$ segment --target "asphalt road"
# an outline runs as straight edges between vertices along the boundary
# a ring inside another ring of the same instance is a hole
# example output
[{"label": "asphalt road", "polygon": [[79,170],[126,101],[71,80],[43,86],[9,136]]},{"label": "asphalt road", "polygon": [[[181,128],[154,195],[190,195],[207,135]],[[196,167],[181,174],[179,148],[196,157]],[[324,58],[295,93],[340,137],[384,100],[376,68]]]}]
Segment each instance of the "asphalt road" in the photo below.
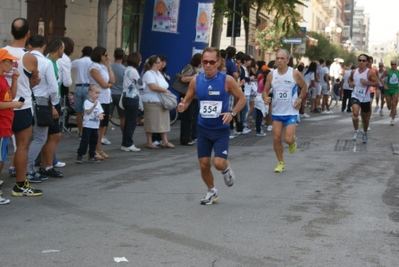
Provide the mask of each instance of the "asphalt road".
[{"label": "asphalt road", "polygon": [[[34,186],[45,191],[41,197],[23,198],[10,197],[10,193],[14,180],[7,177],[8,160],[2,174],[4,196],[11,199],[11,204],[0,206],[0,266],[119,266],[156,267],[161,266],[194,267],[321,266],[325,267],[334,266],[399,266],[399,183],[398,170],[399,124],[390,127],[388,116],[372,115],[368,145],[351,141],[353,133],[350,115],[335,109],[332,115],[314,115],[300,124],[297,130],[298,151],[291,156],[285,148],[286,171],[282,173],[272,172],[277,163],[273,149],[271,132],[265,137],[256,137],[254,131],[245,136],[240,136],[230,142],[230,161],[236,176],[236,182],[232,188],[225,187],[221,174],[214,170],[219,196],[219,203],[208,206],[199,205],[199,201],[206,194],[206,188],[201,179],[196,154],[196,147],[179,146],[178,141],[179,123],[173,126],[168,138],[177,145],[176,149],[144,149],[145,137],[142,127],[138,127],[135,136],[135,144],[143,150],[137,153],[119,151],[121,138],[119,129],[107,131],[112,144],[103,148],[112,157],[96,165],[85,162],[80,165],[74,163],[78,141],[75,133],[64,133],[57,152],[59,159],[67,162],[62,179],[50,179]],[[129,262],[114,263],[114,257],[125,257]],[[53,249],[60,252],[42,253]]]}]

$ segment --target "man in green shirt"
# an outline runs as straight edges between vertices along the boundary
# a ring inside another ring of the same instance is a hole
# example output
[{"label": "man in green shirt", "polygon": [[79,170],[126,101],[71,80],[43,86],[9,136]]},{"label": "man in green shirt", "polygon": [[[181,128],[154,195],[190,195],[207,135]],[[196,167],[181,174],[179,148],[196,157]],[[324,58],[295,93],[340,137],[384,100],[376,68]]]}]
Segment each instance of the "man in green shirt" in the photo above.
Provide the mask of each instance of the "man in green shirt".
[{"label": "man in green shirt", "polygon": [[[394,123],[394,121],[396,114],[396,110],[398,101],[399,83],[399,71],[397,68],[397,61],[393,60],[392,60],[390,64],[391,64],[391,68],[387,69],[381,76],[380,78],[381,84],[384,84],[385,94],[387,106],[388,108],[391,112],[391,119],[390,123],[393,127]],[[384,78],[387,77],[385,85],[384,82]]]}]

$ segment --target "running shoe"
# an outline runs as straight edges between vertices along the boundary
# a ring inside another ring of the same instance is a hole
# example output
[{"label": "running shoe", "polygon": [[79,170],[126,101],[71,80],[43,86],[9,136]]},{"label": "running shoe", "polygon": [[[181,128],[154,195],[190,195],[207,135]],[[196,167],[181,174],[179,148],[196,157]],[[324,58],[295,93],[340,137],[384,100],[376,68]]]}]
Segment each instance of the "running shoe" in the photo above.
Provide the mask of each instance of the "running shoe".
[{"label": "running shoe", "polygon": [[265,134],[262,130],[261,132],[257,133],[256,136],[261,137],[262,137],[266,136],[266,132]]},{"label": "running shoe", "polygon": [[39,168],[39,173],[44,175],[47,176],[55,178],[62,178],[63,176],[62,172],[55,170],[53,166],[52,168],[51,168],[47,170],[43,168]]},{"label": "running shoe", "polygon": [[381,108],[379,114],[380,112],[380,116],[383,116],[383,110]]},{"label": "running shoe", "polygon": [[395,120],[391,119],[390,124],[392,126],[394,126],[394,121]]},{"label": "running shoe", "polygon": [[230,187],[234,184],[235,178],[234,174],[230,167],[228,167],[227,171],[223,172],[222,172],[225,183],[228,187]]},{"label": "running shoe", "polygon": [[82,156],[80,155],[78,155],[75,162],[78,164],[82,164]]},{"label": "running shoe", "polygon": [[284,171],[285,167],[285,166],[284,162],[278,162],[278,163],[275,169],[274,168],[274,172],[276,172],[280,173]]},{"label": "running shoe", "polygon": [[54,166],[54,167],[59,168],[65,167],[66,165],[66,163],[64,162],[58,161]]},{"label": "running shoe", "polygon": [[289,152],[290,154],[294,154],[296,150],[297,146],[296,142],[292,143],[294,144],[289,145]]},{"label": "running shoe", "polygon": [[200,203],[203,205],[210,205],[217,202],[218,201],[218,197],[217,190],[213,190],[209,189],[206,195],[203,199],[201,199]]},{"label": "running shoe", "polygon": [[24,183],[24,185],[20,187],[17,183],[14,186],[12,190],[12,196],[20,197],[25,196],[38,196],[42,195],[42,190],[32,188],[27,180],[25,180]]},{"label": "running shoe", "polygon": [[373,113],[377,113],[377,112],[379,108],[378,104],[374,109]]},{"label": "running shoe", "polygon": [[302,116],[302,118],[310,118],[310,115],[306,114],[308,113],[303,113]]},{"label": "running shoe", "polygon": [[243,132],[242,130],[242,134],[245,134],[243,135],[250,133],[251,131],[248,127],[244,127]]},{"label": "running shoe", "polygon": [[364,144],[366,144],[368,139],[367,135],[367,131],[366,133],[363,133],[362,142]]},{"label": "running shoe", "polygon": [[43,181],[48,179],[48,177],[39,173],[34,173],[30,174],[27,174],[26,177],[27,180],[32,183],[39,183]]},{"label": "running shoe", "polygon": [[272,125],[268,125],[266,131],[271,132],[273,130],[273,126]]},{"label": "running shoe", "polygon": [[101,141],[102,144],[105,145],[109,145],[112,143],[106,138],[102,138]]},{"label": "running shoe", "polygon": [[359,130],[355,131],[353,136],[352,141],[356,142],[357,140],[359,131],[357,131]]},{"label": "running shoe", "polygon": [[5,198],[3,198],[0,194],[0,205],[4,205],[10,203],[10,200]]},{"label": "running shoe", "polygon": [[94,157],[93,157],[89,159],[89,163],[96,163],[94,164],[99,163],[100,163],[100,160],[99,160]]}]

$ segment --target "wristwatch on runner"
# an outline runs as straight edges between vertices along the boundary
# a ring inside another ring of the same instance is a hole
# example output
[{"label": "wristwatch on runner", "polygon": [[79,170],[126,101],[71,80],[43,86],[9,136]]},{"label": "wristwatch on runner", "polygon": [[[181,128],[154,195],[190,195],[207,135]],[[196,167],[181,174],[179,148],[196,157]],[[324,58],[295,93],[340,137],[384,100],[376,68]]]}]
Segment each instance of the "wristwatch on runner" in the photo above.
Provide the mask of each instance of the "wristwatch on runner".
[{"label": "wristwatch on runner", "polygon": [[233,117],[235,117],[237,115],[236,112],[235,113],[232,109],[230,112]]}]

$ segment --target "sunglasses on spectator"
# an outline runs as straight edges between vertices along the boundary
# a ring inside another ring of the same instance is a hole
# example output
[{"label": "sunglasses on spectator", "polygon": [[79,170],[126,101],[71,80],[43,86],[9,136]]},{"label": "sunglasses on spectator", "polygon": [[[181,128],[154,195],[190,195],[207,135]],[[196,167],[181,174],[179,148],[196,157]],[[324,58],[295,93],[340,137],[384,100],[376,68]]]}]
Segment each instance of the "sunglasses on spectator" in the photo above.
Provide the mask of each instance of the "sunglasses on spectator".
[{"label": "sunglasses on spectator", "polygon": [[360,62],[367,62],[367,60],[359,59],[357,60]]},{"label": "sunglasses on spectator", "polygon": [[219,60],[214,61],[216,60],[209,60],[211,61],[205,60],[203,60],[201,61],[203,65],[208,65],[206,64],[215,65]]}]

